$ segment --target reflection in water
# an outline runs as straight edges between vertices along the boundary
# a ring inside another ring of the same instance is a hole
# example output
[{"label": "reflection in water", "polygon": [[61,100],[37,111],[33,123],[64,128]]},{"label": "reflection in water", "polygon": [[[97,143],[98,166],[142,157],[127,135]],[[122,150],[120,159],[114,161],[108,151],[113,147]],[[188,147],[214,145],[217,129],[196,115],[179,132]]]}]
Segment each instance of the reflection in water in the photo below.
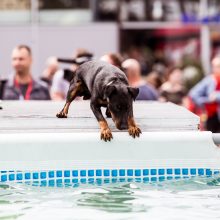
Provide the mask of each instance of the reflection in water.
[{"label": "reflection in water", "polygon": [[[132,212],[133,210],[132,203],[128,202],[135,199],[135,198],[132,191],[131,191],[127,188],[123,186],[120,187],[111,185],[112,186],[102,188],[106,190],[102,193],[84,192],[82,194],[82,198],[80,198],[77,202],[78,205],[81,206],[95,207],[102,210],[114,212]],[[144,210],[139,210],[142,211]]]}]

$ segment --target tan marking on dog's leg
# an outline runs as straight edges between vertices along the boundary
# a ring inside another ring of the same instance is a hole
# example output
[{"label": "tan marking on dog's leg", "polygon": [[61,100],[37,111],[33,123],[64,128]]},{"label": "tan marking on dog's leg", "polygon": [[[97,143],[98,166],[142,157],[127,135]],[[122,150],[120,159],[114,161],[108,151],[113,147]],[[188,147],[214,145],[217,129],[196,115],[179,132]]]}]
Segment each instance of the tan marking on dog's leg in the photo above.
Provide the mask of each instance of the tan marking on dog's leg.
[{"label": "tan marking on dog's leg", "polygon": [[130,134],[133,138],[141,136],[140,135],[140,133],[142,133],[139,127],[138,128],[135,122],[133,117],[130,117],[128,120],[128,128],[129,136]]},{"label": "tan marking on dog's leg", "polygon": [[109,140],[113,139],[113,137],[110,129],[106,121],[104,120],[100,121],[99,122],[101,133],[101,139],[103,139],[105,141],[111,141]]}]

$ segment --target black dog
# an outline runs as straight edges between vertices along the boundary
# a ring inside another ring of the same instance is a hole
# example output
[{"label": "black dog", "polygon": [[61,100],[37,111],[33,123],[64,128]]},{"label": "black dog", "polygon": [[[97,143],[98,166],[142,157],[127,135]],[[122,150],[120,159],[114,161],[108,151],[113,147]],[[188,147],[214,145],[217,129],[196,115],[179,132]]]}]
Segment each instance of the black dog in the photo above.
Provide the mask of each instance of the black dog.
[{"label": "black dog", "polygon": [[101,131],[101,139],[104,139],[106,141],[110,141],[113,137],[110,129],[106,121],[103,116],[101,111],[101,107],[107,107],[106,113],[107,117],[111,117],[115,123],[116,127],[121,130],[124,129],[128,129],[129,134],[134,138],[140,135],[141,131],[135,123],[133,116],[133,101],[137,97],[139,90],[138,88],[133,88],[128,85],[128,81],[124,72],[123,72],[118,68],[112,65],[105,62],[99,61],[88,61],[80,66],[77,70],[71,82],[66,101],[65,105],[61,112],[56,115],[59,118],[66,118],[67,116],[69,107],[72,101],[78,96],[83,96],[83,99],[91,99],[90,105],[93,112],[95,116],[99,123]]}]

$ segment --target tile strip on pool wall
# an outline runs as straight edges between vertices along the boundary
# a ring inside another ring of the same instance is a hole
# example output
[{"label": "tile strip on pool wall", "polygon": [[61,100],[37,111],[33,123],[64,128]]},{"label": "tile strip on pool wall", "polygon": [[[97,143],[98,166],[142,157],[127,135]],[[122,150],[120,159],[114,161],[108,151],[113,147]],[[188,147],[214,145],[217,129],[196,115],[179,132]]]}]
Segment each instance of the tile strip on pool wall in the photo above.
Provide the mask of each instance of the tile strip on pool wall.
[{"label": "tile strip on pool wall", "polygon": [[168,180],[184,178],[187,178],[195,176],[210,176],[214,175],[219,174],[219,170],[215,170],[207,168],[155,168],[149,169],[144,169],[96,169],[70,170],[60,170],[38,171],[0,171],[0,182],[22,182],[39,181],[43,181],[47,182],[50,181],[67,182],[71,182],[75,183],[78,182],[87,183],[99,181],[104,180],[109,180],[114,182],[114,180],[125,181],[131,181],[152,182]]}]

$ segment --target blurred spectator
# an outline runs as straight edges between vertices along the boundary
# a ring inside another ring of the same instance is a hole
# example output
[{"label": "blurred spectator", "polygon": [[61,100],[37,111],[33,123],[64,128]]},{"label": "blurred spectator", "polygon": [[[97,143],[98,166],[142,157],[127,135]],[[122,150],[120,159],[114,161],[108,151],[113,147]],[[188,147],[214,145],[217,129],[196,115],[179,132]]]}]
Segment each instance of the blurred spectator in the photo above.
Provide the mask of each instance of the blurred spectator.
[{"label": "blurred spectator", "polygon": [[3,97],[3,94],[5,85],[7,81],[6,79],[1,79],[0,77],[0,101]]},{"label": "blurred spectator", "polygon": [[8,100],[49,100],[50,98],[49,92],[47,87],[39,81],[34,80],[31,73],[32,55],[31,50],[28,46],[24,45],[20,45],[16,47],[15,47],[12,52],[12,68],[13,66],[15,72],[8,80],[8,81],[5,86],[3,99]]},{"label": "blurred spectator", "polygon": [[184,84],[182,69],[174,67],[176,68],[173,68],[168,71],[167,80],[165,83],[163,83],[160,89],[160,100],[163,101],[167,101],[172,102],[176,104],[182,105],[183,103],[183,98],[184,98],[186,94],[186,90]]},{"label": "blurred spectator", "polygon": [[138,61],[134,59],[126,59],[122,64],[122,68],[124,69],[128,79],[129,83],[132,87],[138,87],[139,89],[139,93],[136,99],[137,100],[157,100],[158,98],[158,94],[156,90],[141,77],[141,69],[140,65]]},{"label": "blurred spectator", "polygon": [[88,51],[85,49],[80,48],[76,50],[75,54],[72,59],[59,59],[58,57],[58,61],[68,63],[72,64],[70,65],[72,66],[68,69],[64,69],[58,70],[55,74],[53,78],[51,89],[51,96],[52,100],[65,100],[69,87],[70,82],[73,77],[74,73],[81,64],[92,59],[93,54],[92,54]]},{"label": "blurred spectator", "polygon": [[99,59],[101,60],[109,63],[116,66],[117,67],[121,69],[122,68],[121,66],[122,62],[122,58],[120,54],[116,53],[109,53],[104,55]]},{"label": "blurred spectator", "polygon": [[47,84],[48,84],[49,88],[52,84],[52,80],[55,73],[59,68],[59,65],[56,57],[49,57],[46,62],[46,67],[43,72],[41,77],[39,78],[43,81]]},{"label": "blurred spectator", "polygon": [[145,78],[147,83],[149,83],[151,85],[157,90],[160,88],[164,81],[164,79],[162,78],[164,78],[162,74],[156,71],[153,71],[149,73]]},{"label": "blurred spectator", "polygon": [[219,132],[220,130],[220,55],[219,57],[215,57],[212,61],[212,74],[207,76],[191,89],[189,96],[192,100],[195,105],[200,108],[201,112],[205,113],[206,117],[205,126],[207,130],[214,132]]}]

